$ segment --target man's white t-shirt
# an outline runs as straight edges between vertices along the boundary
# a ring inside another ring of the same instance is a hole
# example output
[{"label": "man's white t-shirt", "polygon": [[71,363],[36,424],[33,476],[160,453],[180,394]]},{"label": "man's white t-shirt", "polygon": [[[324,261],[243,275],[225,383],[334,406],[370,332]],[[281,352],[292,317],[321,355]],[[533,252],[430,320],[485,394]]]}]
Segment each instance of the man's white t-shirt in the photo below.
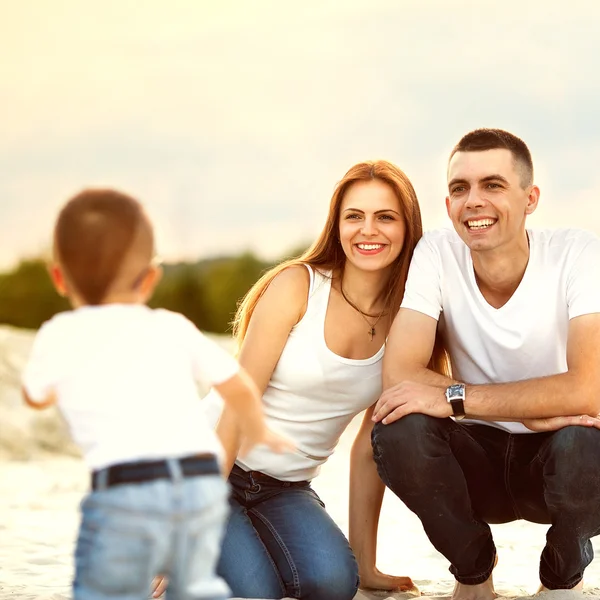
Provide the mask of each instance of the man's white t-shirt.
[{"label": "man's white t-shirt", "polygon": [[227,352],[205,336],[185,317],[177,313],[136,304],[110,304],[99,306],[88,306],[56,315],[39,329],[23,378],[24,388],[33,402],[44,402],[53,392],[68,424],[75,442],[79,445],[90,468],[97,469],[118,463],[207,453],[220,454],[221,447],[201,408],[197,382],[213,385],[227,381],[239,371],[239,364]]},{"label": "man's white t-shirt", "polygon": [[[470,250],[454,230],[443,229],[426,233],[416,247],[409,272],[402,307],[423,313],[437,320],[451,358],[454,379],[471,384],[486,384],[518,381],[567,372],[567,343],[569,320],[585,314],[600,313],[600,238],[588,232],[574,229],[546,230],[528,230],[530,257],[523,279],[514,294],[505,305],[497,309],[487,303],[476,282]],[[520,423],[486,422],[515,433],[531,432]]]}]

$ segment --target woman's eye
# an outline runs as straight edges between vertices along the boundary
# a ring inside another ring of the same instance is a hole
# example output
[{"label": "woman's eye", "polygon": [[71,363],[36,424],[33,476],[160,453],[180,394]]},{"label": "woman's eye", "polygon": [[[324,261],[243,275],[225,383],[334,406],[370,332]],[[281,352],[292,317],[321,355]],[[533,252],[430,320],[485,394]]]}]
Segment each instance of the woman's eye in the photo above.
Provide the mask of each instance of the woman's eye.
[{"label": "woman's eye", "polygon": [[395,219],[394,218],[393,216],[388,214],[383,214],[385,215],[380,215],[379,219],[380,218],[382,220],[387,220],[391,221]]},{"label": "woman's eye", "polygon": [[360,217],[360,215],[356,214],[350,214],[346,216],[346,220],[352,220],[359,219]]}]

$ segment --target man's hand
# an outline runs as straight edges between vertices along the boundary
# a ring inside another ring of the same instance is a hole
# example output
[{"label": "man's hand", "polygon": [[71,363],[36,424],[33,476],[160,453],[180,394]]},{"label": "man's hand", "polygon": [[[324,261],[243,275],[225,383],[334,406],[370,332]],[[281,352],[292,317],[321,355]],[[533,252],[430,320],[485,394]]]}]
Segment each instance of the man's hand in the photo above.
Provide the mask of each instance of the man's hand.
[{"label": "man's hand", "polygon": [[581,415],[577,416],[563,416],[547,418],[529,419],[521,421],[527,428],[535,432],[545,432],[558,430],[568,426],[577,426],[594,427],[600,429],[600,418],[596,417],[591,417],[587,415]]},{"label": "man's hand", "polygon": [[451,416],[452,410],[446,399],[444,388],[408,381],[404,381],[391,387],[384,391],[375,405],[373,417],[374,422],[382,421],[385,425],[391,423],[411,413],[419,413],[428,415],[433,417],[444,418]]}]

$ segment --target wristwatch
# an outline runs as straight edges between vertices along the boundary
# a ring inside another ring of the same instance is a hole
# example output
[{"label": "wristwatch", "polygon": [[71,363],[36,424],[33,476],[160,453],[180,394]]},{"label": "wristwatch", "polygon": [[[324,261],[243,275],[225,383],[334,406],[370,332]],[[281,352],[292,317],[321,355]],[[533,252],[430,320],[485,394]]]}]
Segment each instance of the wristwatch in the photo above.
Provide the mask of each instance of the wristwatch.
[{"label": "wristwatch", "polygon": [[460,383],[458,384],[453,384],[447,387],[445,392],[446,398],[452,409],[453,414],[452,416],[457,420],[461,420],[465,418],[465,411],[464,407],[465,395],[465,384]]}]

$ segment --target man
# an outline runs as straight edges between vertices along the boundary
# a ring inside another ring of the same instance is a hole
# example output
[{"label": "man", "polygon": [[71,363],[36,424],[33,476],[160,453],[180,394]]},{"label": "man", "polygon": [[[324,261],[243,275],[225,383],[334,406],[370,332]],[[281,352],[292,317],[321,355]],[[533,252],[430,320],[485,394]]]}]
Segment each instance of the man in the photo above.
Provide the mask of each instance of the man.
[{"label": "man", "polygon": [[[384,361],[384,391],[374,410],[373,448],[381,479],[418,515],[431,542],[450,562],[456,582],[453,599],[493,599],[492,571],[497,559],[489,524],[521,519],[550,524],[540,564],[541,589],[581,589],[584,570],[594,557],[590,538],[600,533],[600,404],[600,239],[582,230],[528,231],[524,221],[538,206],[540,191],[534,183],[531,154],[522,140],[500,129],[480,129],[466,134],[452,151],[448,167],[447,212],[455,228],[427,233],[415,250],[402,306],[391,329]],[[452,380],[432,370],[432,355],[437,334],[444,340],[451,361]]]}]

